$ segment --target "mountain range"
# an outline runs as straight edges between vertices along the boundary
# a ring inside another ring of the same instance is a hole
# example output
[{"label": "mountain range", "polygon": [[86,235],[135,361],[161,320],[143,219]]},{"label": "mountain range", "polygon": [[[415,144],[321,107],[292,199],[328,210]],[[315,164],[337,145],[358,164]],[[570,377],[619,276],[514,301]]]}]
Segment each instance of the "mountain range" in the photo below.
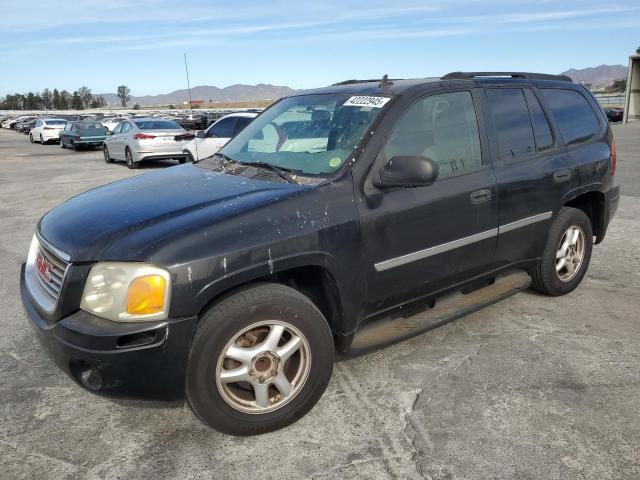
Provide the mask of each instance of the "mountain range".
[{"label": "mountain range", "polygon": [[[275,100],[297,91],[287,86],[278,86],[267,84],[248,85],[236,84],[223,88],[206,85],[196,86],[191,89],[191,99],[196,100],[202,100],[206,102],[218,102],[227,103],[266,100]],[[561,73],[570,77],[574,82],[591,84],[592,88],[609,86],[616,80],[626,79],[628,68],[622,65],[602,65],[581,69],[570,69]],[[167,105],[172,104],[181,105],[189,101],[189,92],[186,88],[165,94],[137,96],[131,96],[128,104],[133,105],[137,103],[141,105]],[[110,105],[116,105],[120,102],[115,93],[101,94]]]},{"label": "mountain range", "polygon": [[[191,88],[191,98],[194,100],[202,100],[205,102],[221,102],[225,103],[253,101],[260,100],[275,100],[295,92],[295,90],[285,86],[277,86],[266,84],[250,85],[236,84],[223,88],[205,85],[199,86]],[[131,95],[128,104],[131,105],[137,104],[142,105],[167,105],[172,104],[179,105],[189,101],[189,92],[186,88],[165,94],[137,96]],[[119,104],[119,99],[115,93],[99,94],[107,101],[109,105],[115,105]]]},{"label": "mountain range", "polygon": [[581,83],[591,84],[592,88],[599,87],[606,87],[611,85],[616,80],[627,79],[628,67],[621,65],[604,65],[603,65],[581,69],[570,69],[561,73],[570,77],[574,82]]}]

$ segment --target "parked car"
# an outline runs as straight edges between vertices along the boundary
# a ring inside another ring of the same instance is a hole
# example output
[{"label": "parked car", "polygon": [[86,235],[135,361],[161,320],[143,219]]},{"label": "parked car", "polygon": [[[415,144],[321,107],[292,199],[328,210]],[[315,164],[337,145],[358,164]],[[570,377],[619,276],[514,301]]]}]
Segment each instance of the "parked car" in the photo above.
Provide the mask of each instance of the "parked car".
[{"label": "parked car", "polygon": [[37,117],[33,116],[35,117],[28,117],[17,124],[15,126],[16,131],[20,132],[21,133],[28,134],[30,131],[34,126],[37,120]]},{"label": "parked car", "polygon": [[105,140],[103,150],[105,160],[108,164],[114,160],[124,160],[129,168],[137,168],[142,161],[153,159],[177,159],[181,163],[185,163],[185,155],[182,150],[183,140],[177,137],[187,132],[175,122],[169,120],[150,118],[137,118],[123,121],[114,129],[112,135]]},{"label": "parked car", "polygon": [[623,120],[624,110],[622,109],[604,108],[604,111],[607,117],[610,122],[619,122]]},{"label": "parked car", "polygon": [[2,128],[13,129],[15,129],[16,125],[28,117],[27,115],[19,115],[21,116],[16,116],[10,117],[3,121],[2,125]]},{"label": "parked car", "polygon": [[99,120],[100,123],[108,129],[108,131],[112,132],[115,127],[122,121],[125,119],[121,117],[109,117],[111,118],[106,118]]},{"label": "parked car", "polygon": [[59,139],[60,131],[63,129],[67,122],[66,120],[58,118],[42,118],[37,120],[34,126],[29,133],[29,138],[31,143],[38,142],[43,145],[51,141],[58,141]]},{"label": "parked car", "polygon": [[187,130],[196,130],[203,129],[207,127],[207,115],[200,113],[193,113],[188,115],[182,116],[175,120],[181,127]]},{"label": "parked car", "polygon": [[74,151],[82,148],[88,148],[101,147],[108,135],[108,130],[105,126],[98,122],[92,121],[82,121],[78,122],[67,122],[64,128],[60,133],[60,144],[61,148],[72,148]]},{"label": "parked car", "polygon": [[256,113],[234,113],[221,118],[206,130],[197,132],[196,137],[184,145],[183,150],[190,162],[211,156],[215,153],[231,139],[246,127],[257,115]]},{"label": "parked car", "polygon": [[[353,82],[295,94],[272,105],[211,158],[122,180],[78,195],[46,213],[37,225],[20,282],[24,305],[38,336],[61,367],[86,389],[104,394],[187,400],[199,418],[212,427],[236,435],[263,433],[288,425],[306,414],[320,398],[330,379],[336,351],[358,353],[417,334],[530,287],[549,295],[565,295],[579,286],[587,270],[594,243],[601,243],[620,200],[616,178],[616,147],[610,126],[593,95],[567,77],[524,73],[454,73],[435,79]],[[274,127],[280,138],[270,139]]]}]

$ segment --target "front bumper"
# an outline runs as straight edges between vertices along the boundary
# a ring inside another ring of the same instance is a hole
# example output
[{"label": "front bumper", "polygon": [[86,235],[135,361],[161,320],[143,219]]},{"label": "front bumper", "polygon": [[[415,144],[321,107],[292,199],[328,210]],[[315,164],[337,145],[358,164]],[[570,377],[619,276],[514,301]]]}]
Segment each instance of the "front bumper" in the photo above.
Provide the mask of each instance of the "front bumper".
[{"label": "front bumper", "polygon": [[183,399],[187,361],[197,317],[189,317],[156,322],[114,322],[80,310],[56,322],[51,322],[41,314],[34,303],[26,286],[23,265],[20,282],[22,303],[41,344],[56,364],[81,386],[95,393],[118,397],[176,401]]}]

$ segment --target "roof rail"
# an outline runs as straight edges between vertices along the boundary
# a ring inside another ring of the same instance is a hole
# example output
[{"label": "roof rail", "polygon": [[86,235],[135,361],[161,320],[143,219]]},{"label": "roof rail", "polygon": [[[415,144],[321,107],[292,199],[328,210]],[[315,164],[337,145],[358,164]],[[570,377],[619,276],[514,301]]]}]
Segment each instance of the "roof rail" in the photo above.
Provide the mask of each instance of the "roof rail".
[{"label": "roof rail", "polygon": [[503,77],[518,78],[534,80],[551,80],[572,82],[571,78],[565,75],[556,75],[536,73],[520,72],[451,72],[440,78],[443,79],[469,79],[487,77]]},{"label": "roof rail", "polygon": [[366,80],[350,79],[352,80],[347,80],[332,84],[331,86],[336,86],[347,85],[363,83],[375,82],[379,82],[381,80],[377,79],[370,79]]}]

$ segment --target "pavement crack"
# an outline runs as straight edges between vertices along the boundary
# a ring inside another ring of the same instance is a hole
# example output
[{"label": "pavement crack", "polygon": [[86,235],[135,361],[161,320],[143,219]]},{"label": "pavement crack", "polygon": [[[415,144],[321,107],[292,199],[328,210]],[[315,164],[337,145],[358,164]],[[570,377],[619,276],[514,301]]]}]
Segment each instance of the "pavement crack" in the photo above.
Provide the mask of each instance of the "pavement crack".
[{"label": "pavement crack", "polygon": [[405,457],[404,455],[397,455],[393,456],[387,456],[377,457],[365,459],[357,459],[345,464],[338,465],[326,471],[314,473],[310,476],[305,478],[307,480],[312,480],[330,475],[334,473],[338,472],[350,467],[376,462],[387,462],[391,460],[396,460],[401,459]]}]

